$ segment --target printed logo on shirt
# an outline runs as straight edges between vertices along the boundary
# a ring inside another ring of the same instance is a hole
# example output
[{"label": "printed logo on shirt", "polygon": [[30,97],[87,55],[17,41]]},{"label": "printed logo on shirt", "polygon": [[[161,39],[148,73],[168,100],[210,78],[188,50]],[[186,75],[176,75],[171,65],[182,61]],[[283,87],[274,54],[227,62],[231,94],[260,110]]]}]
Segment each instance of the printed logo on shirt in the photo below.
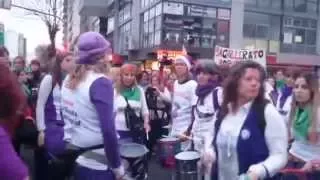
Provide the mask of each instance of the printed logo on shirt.
[{"label": "printed logo on shirt", "polygon": [[80,126],[80,122],[77,117],[77,113],[78,112],[74,111],[74,108],[73,103],[69,101],[64,99],[63,101],[63,105],[64,105],[62,109],[63,113],[62,112],[64,120],[64,121],[68,121],[72,124],[76,126]]},{"label": "printed logo on shirt", "polygon": [[250,138],[251,134],[249,130],[247,129],[243,129],[241,132],[241,138],[244,140],[248,140]]}]

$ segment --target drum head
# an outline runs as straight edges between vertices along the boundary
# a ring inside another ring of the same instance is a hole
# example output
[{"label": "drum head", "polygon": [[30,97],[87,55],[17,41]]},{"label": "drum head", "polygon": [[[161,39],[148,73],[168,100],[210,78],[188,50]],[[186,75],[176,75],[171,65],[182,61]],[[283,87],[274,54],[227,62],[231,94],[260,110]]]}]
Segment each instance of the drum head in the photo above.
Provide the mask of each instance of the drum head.
[{"label": "drum head", "polygon": [[184,160],[184,161],[200,159],[200,154],[198,152],[192,151],[187,151],[185,152],[181,152],[179,153],[174,157],[178,160]]},{"label": "drum head", "polygon": [[179,139],[175,137],[164,137],[166,138],[162,138],[158,141],[163,142],[172,142],[179,141]]},{"label": "drum head", "polygon": [[120,155],[127,158],[136,158],[141,157],[148,153],[149,151],[144,145],[133,143],[124,143],[126,144],[121,144],[119,150],[120,148]]}]

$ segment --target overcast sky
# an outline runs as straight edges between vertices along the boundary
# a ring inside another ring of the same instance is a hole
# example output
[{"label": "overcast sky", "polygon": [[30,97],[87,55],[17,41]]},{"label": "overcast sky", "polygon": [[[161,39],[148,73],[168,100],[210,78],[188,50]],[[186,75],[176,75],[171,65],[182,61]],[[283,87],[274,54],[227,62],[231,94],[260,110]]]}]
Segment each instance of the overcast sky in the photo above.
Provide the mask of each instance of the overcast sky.
[{"label": "overcast sky", "polygon": [[[12,30],[17,32],[18,33],[22,33],[27,39],[27,45],[28,57],[32,56],[34,52],[35,47],[40,44],[46,44],[50,43],[46,27],[43,21],[36,16],[30,15],[28,15],[28,12],[16,8],[12,8],[9,12],[9,10],[0,10],[0,22],[1,22],[5,25],[5,29],[8,30]],[[56,42],[58,47],[62,47],[62,31],[60,31],[57,36],[57,40]],[[30,7],[30,4],[22,4],[24,3],[28,3],[28,1],[18,0],[14,0],[13,3],[19,5],[23,6]]]}]

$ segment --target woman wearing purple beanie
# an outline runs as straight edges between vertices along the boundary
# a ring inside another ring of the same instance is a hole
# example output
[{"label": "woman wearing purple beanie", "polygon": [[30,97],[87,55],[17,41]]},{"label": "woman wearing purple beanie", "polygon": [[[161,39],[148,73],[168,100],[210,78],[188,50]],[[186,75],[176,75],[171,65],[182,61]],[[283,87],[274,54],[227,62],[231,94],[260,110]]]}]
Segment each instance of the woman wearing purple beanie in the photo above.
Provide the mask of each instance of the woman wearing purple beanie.
[{"label": "woman wearing purple beanie", "polygon": [[123,179],[125,172],[120,160],[117,135],[115,127],[113,105],[113,90],[112,81],[106,77],[109,61],[109,56],[112,52],[111,45],[103,36],[95,32],[86,32],[79,37],[77,48],[78,50],[78,57],[76,60],[77,65],[73,73],[66,77],[62,87],[62,115],[65,123],[64,132],[64,138],[70,146],[78,147],[82,149],[96,149],[92,147],[103,147],[105,151],[99,152],[106,158],[108,163],[103,165],[102,169],[93,165],[90,159],[79,157],[76,162],[74,180],[86,180],[90,179],[101,180],[108,180]]}]

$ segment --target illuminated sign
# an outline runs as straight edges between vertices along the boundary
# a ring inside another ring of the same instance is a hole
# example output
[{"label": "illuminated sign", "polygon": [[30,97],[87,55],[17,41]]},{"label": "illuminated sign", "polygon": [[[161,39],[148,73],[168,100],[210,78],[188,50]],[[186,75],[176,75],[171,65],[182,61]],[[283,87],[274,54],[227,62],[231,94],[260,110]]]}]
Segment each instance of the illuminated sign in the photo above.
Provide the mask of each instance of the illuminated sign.
[{"label": "illuminated sign", "polygon": [[159,60],[163,58],[165,55],[167,58],[168,59],[175,59],[177,56],[184,55],[183,51],[179,51],[163,50],[158,50],[157,53],[157,59]]}]

